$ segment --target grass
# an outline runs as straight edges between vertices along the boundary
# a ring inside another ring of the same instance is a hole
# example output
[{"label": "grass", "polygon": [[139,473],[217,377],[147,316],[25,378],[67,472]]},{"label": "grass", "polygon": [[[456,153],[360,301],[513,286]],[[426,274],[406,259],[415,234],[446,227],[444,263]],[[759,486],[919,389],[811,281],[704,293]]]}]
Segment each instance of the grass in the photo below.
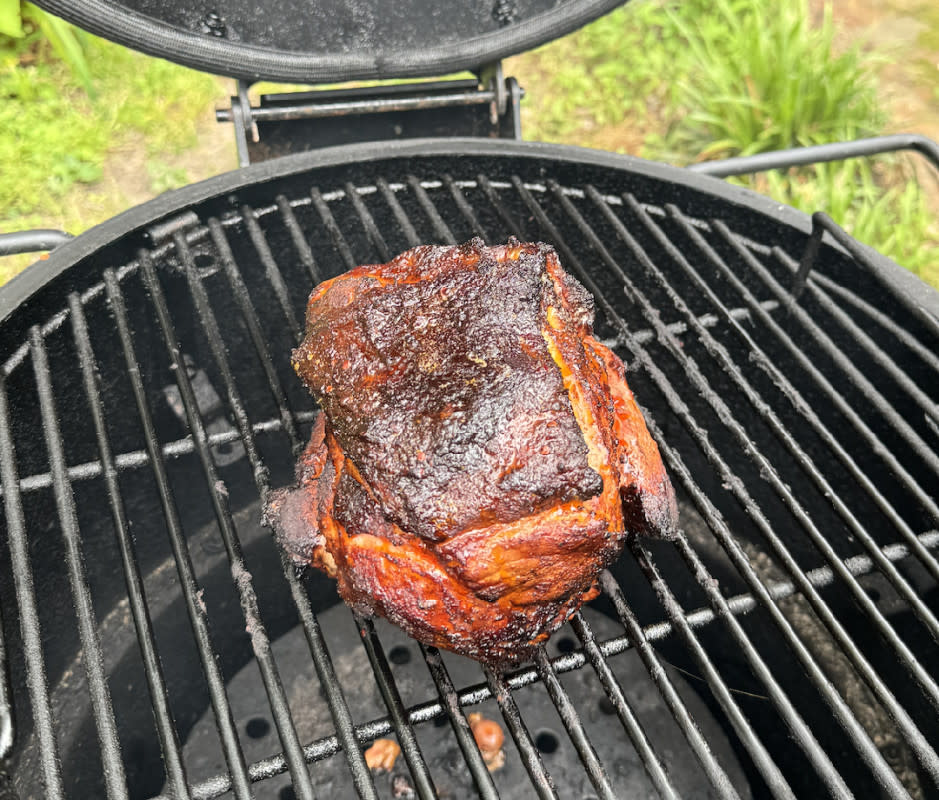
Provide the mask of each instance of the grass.
[{"label": "grass", "polygon": [[[567,38],[517,58],[512,70],[521,76],[532,99],[524,112],[523,129],[529,137],[634,153],[678,164],[878,134],[887,123],[877,91],[877,70],[884,60],[855,46],[840,51],[834,45],[836,29],[828,9],[813,26],[807,0],[637,0]],[[857,161],[764,175],[736,181],[805,211],[824,210],[859,238],[939,287],[939,233],[927,198],[913,181],[905,160],[893,157],[872,165]]]},{"label": "grass", "polygon": [[[110,156],[113,168],[125,166],[114,162],[114,155],[129,146],[140,156],[143,186],[153,194],[186,184],[194,177],[168,163],[196,143],[197,112],[205,114],[222,92],[218,79],[151,58],[89,36],[85,55],[96,91],[94,99],[89,98],[76,74],[41,48],[23,65],[8,49],[0,54],[0,232],[35,227],[57,227],[76,233],[128,207],[110,181],[103,180]],[[26,257],[0,260],[0,283],[33,259]]]},{"label": "grass", "polygon": [[[506,72],[517,75],[529,93],[522,106],[525,138],[585,145],[679,163],[876,134],[887,126],[876,76],[885,59],[859,46],[836,48],[836,28],[828,11],[813,18],[808,0],[637,0],[563,39],[509,60]],[[224,90],[216,79],[88,37],[85,55],[97,95],[90,101],[75,76],[41,47],[27,59],[0,43],[0,171],[0,231],[44,225],[78,232],[144,199],[124,189],[127,169],[150,196],[228,168],[231,161],[186,164],[180,159],[196,142],[199,116],[206,118]],[[939,232],[935,204],[913,181],[907,161],[897,157],[872,163],[859,161],[757,176],[736,181],[806,211],[825,210],[858,237],[939,287]],[[908,0],[922,5],[929,23],[919,38],[920,54],[933,52],[931,36],[939,43],[939,14],[927,0]],[[0,259],[0,282],[32,259]]]}]

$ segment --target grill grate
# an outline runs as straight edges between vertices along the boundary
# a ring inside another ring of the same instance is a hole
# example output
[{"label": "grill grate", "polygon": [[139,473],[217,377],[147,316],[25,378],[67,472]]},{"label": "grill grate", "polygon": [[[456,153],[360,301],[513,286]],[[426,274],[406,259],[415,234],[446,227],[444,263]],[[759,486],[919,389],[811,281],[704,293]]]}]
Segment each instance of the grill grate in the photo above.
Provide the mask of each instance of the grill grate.
[{"label": "grill grate", "polygon": [[[41,777],[44,797],[89,796],[72,772],[97,773],[106,797],[155,796],[190,798],[273,796],[336,796],[336,786],[318,784],[318,764],[342,752],[350,789],[367,798],[387,797],[387,786],[367,769],[361,749],[376,737],[395,735],[417,796],[434,797],[445,777],[427,754],[422,724],[445,717],[466,779],[482,797],[516,796],[505,775],[486,770],[464,710],[493,698],[530,782],[522,797],[618,796],[619,766],[602,759],[591,716],[574,697],[569,674],[589,669],[657,794],[681,797],[686,767],[714,797],[851,795],[929,796],[939,788],[939,689],[929,666],[937,658],[939,429],[935,330],[894,303],[881,302],[879,283],[856,258],[821,243],[817,265],[801,286],[799,261],[807,236],[754,239],[754,227],[728,207],[703,213],[677,189],[673,201],[649,199],[644,189],[583,166],[563,180],[518,163],[516,174],[477,174],[470,163],[461,175],[389,167],[382,179],[283,184],[265,201],[206,208],[200,222],[126,261],[103,262],[6,357],[0,389],[0,462],[9,562],[0,562],[0,594],[19,730],[13,774]],[[421,647],[434,695],[408,696],[371,620],[354,620],[386,713],[362,721],[317,617],[331,588],[315,575],[301,580],[256,524],[258,499],[289,479],[291,456],[301,449],[315,412],[288,372],[287,355],[301,328],[303,302],[313,282],[426,241],[452,243],[476,235],[497,241],[509,235],[549,241],[598,300],[598,331],[631,365],[631,381],[681,497],[685,534],[672,544],[632,541],[630,557],[602,577],[603,606],[624,632],[599,637],[585,612],[570,621],[579,646],[504,675],[477,671],[475,680],[454,679],[450,655]],[[302,630],[333,728],[308,737],[292,694],[298,675],[278,661],[274,642],[293,623]],[[537,683],[544,687],[584,775],[575,786],[560,785],[517,700]],[[252,662],[282,749],[263,757],[249,756],[228,688],[235,671]],[[642,665],[683,742],[667,741],[650,721],[648,703],[617,675],[627,651]],[[212,709],[221,773],[186,756],[185,742],[201,709]],[[80,648],[84,681],[70,677],[77,660],[52,651],[50,635]],[[130,640],[108,638],[114,608],[124,608]],[[145,713],[130,710],[117,670],[143,698]],[[45,604],[44,587],[66,583],[71,594]],[[171,639],[173,610],[189,634],[186,643]],[[62,698],[90,709],[83,729]],[[702,707],[718,722],[720,737],[702,721]],[[143,761],[159,763],[158,776],[140,774]]]}]

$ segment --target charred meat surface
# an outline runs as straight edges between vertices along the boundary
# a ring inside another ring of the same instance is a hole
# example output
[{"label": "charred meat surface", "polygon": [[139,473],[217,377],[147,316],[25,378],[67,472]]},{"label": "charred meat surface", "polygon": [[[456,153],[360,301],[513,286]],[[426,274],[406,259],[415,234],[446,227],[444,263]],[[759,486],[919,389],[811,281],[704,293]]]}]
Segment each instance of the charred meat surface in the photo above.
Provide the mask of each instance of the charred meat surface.
[{"label": "charred meat surface", "polygon": [[516,242],[490,248],[475,240],[458,247],[418,246],[386,264],[363,266],[316,286],[308,302],[305,338],[293,354],[293,367],[322,408],[309,443],[297,466],[297,486],[272,493],[264,517],[296,562],[315,565],[336,579],[341,597],[359,612],[384,615],[419,640],[493,664],[522,659],[596,592],[597,574],[620,554],[626,535],[669,535],[675,523],[675,500],[659,454],[626,383],[622,361],[592,336],[593,302],[586,290],[563,270],[551,246]]}]

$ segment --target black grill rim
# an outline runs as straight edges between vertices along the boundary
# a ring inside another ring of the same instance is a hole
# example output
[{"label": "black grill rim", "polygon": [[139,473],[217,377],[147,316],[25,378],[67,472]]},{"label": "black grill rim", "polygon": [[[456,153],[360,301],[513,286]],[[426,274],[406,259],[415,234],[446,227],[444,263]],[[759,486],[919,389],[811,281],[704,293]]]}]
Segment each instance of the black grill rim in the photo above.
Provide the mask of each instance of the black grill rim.
[{"label": "black grill rim", "polygon": [[[291,155],[228,172],[162,195],[106,221],[57,248],[46,260],[33,265],[0,288],[0,325],[5,326],[20,307],[28,303],[31,297],[69,268],[130,234],[137,233],[140,239],[130,244],[127,252],[134,253],[138,247],[153,247],[145,229],[193,206],[246,187],[253,187],[306,170],[406,158],[460,157],[485,157],[509,160],[541,160],[603,167],[615,171],[631,172],[683,186],[696,193],[753,210],[808,236],[814,227],[810,216],[752,191],[690,170],[630,156],[568,145],[467,138],[430,138],[401,141],[347,145]],[[868,262],[880,279],[900,292],[908,305],[921,308],[939,318],[939,292],[896,263],[868,247],[860,245]],[[844,248],[829,238],[826,242],[844,253]]]},{"label": "black grill rim", "polygon": [[[195,268],[195,262],[189,249],[186,238],[179,228],[172,228],[174,219],[182,222],[182,227],[188,226],[195,216],[191,209],[164,219],[155,227],[164,230],[168,235],[154,234],[155,243],[147,239],[145,229],[117,240],[95,251],[95,258],[89,258],[74,264],[76,268],[69,273],[60,273],[55,284],[48,287],[50,290],[63,288],[67,291],[75,286],[77,281],[81,281],[89,269],[93,271],[103,271],[105,278],[105,288],[110,289],[116,286],[118,274],[124,270],[115,267],[115,259],[119,263],[126,249],[139,247],[141,242],[147,242],[154,251],[155,258],[159,253],[164,253],[174,248],[181,259],[186,269],[187,278],[192,279]],[[578,263],[577,251],[564,243],[560,232],[556,231],[542,206],[533,195],[543,192],[547,195],[554,195],[563,206],[571,205],[571,194],[565,192],[551,177],[552,163],[557,169],[559,174],[566,170],[571,171],[572,162],[568,160],[556,160],[547,162],[534,158],[499,161],[490,157],[487,162],[498,171],[503,169],[510,173],[525,168],[529,177],[524,183],[516,174],[511,177],[511,181],[519,195],[534,217],[539,219],[540,227],[565,255],[568,263],[580,274],[582,270]],[[650,220],[646,211],[647,203],[655,204],[655,192],[658,186],[665,194],[671,191],[681,196],[683,206],[685,201],[693,206],[700,202],[726,208],[728,212],[735,208],[724,200],[715,200],[712,194],[698,194],[687,189],[687,182],[663,181],[660,177],[652,176],[645,183],[644,192],[634,189],[638,195],[645,197],[642,203],[630,192],[628,184],[623,187],[628,190],[622,194],[623,200],[649,229],[659,237],[663,236],[658,224]],[[589,770],[589,742],[585,742],[578,735],[576,716],[569,719],[564,718],[563,698],[559,693],[556,698],[548,689],[561,716],[570,737],[581,758],[587,767],[591,779],[599,794],[605,797],[612,797],[611,790],[602,769],[602,763],[597,770]],[[178,354],[178,348],[175,344],[175,338],[171,330],[166,330],[167,321],[172,326],[164,301],[159,299],[162,295],[162,291],[153,279],[153,266],[146,252],[142,250],[139,254],[140,263],[136,266],[150,288],[149,293],[157,304],[157,310],[161,327],[164,331],[164,342],[172,354]],[[432,202],[428,197],[430,184],[423,184],[411,174],[406,179],[406,183],[410,185],[413,197],[424,209],[437,235],[444,240],[452,243],[454,239],[452,233],[440,215],[435,212]],[[767,237],[792,234],[786,245],[788,252],[780,247],[774,249],[775,256],[785,262],[793,274],[798,264],[790,253],[798,255],[799,243],[805,241],[805,234],[794,228],[781,225],[777,221],[767,218],[766,223]],[[396,691],[393,681],[387,685],[391,688],[386,693],[385,702],[391,712],[394,724],[389,723],[399,734],[406,733],[414,722],[425,721],[419,715],[428,709],[405,709]],[[261,260],[265,261],[265,247],[259,246],[264,243],[263,233],[257,242],[254,229],[256,212],[249,207],[234,203],[234,195],[209,197],[208,203],[215,203],[214,213],[218,215],[218,208],[231,209],[232,213],[240,212],[244,217],[245,225],[251,234],[251,238]],[[668,585],[663,576],[659,575],[643,547],[637,545],[634,554],[640,567],[647,573],[651,584],[670,597]],[[44,339],[39,325],[32,325],[29,331],[29,353],[32,357],[34,368],[42,372]],[[737,204],[736,210],[745,229],[752,234],[760,232],[759,224],[762,218],[759,211],[755,210],[752,205]],[[371,192],[378,191],[384,193],[391,190],[381,177],[375,178],[367,169],[357,168],[359,161],[351,166],[350,174],[354,175],[359,183],[374,183],[378,186],[367,186]],[[868,746],[868,750],[878,766],[880,782],[893,787],[893,793],[898,796],[902,791],[889,769],[877,751]],[[567,671],[557,664],[541,659],[540,663],[528,671],[534,680],[540,677],[543,684],[548,687],[555,671]],[[369,655],[375,677],[392,679],[380,645],[376,639],[374,643],[374,655],[370,650]],[[409,161],[403,159],[399,161],[388,158],[382,158],[375,161],[375,170],[405,166],[406,170],[420,171],[422,163],[417,157]],[[696,232],[688,225],[695,217],[687,217],[675,206],[663,203],[663,210],[659,212],[688,230],[693,239]],[[373,235],[373,231],[369,224],[370,217],[367,210],[361,203],[355,203],[358,195],[354,185],[346,182],[345,191],[350,193],[350,200],[357,209],[369,235]],[[543,786],[545,790],[544,796],[556,796],[550,781],[550,774],[542,770],[530,769],[536,787]],[[771,768],[768,773],[761,769],[769,784],[779,789],[782,796],[791,796],[785,781],[777,780],[777,775]],[[490,690],[496,697],[507,694],[503,690],[509,679],[504,680],[499,676],[488,675]],[[33,315],[38,310],[42,310],[43,301],[49,298],[51,292],[38,290],[34,302],[28,303],[26,309]],[[715,678],[717,688],[724,698],[722,706],[726,704],[730,713],[736,709],[735,701],[728,695],[729,691],[719,678]],[[604,191],[618,192],[616,184],[620,177],[628,179],[631,175],[638,178],[638,172],[623,170],[622,173],[615,173],[608,184]],[[750,755],[759,756],[759,739],[752,739],[752,731],[746,723],[741,720],[740,733],[747,743],[751,741],[757,752]],[[196,796],[214,796],[225,789],[218,785],[213,788],[207,788],[212,780],[195,788]],[[578,196],[598,202],[605,203],[604,196],[599,195],[592,185],[588,183]],[[854,264],[863,270],[862,259],[854,252],[858,245],[845,235],[844,240],[844,248],[855,254]],[[824,220],[819,219],[821,214],[813,218],[812,237],[820,241],[823,234]],[[267,775],[266,767],[263,775],[260,770],[263,765],[259,762],[251,765],[248,777],[251,781]],[[373,637],[368,626],[360,621],[360,633],[367,650]],[[685,621],[678,606],[673,605],[669,615],[686,629]],[[434,188],[449,188],[451,192],[460,192],[454,183],[448,182],[444,176],[441,182],[434,182]],[[246,194],[251,195],[259,186],[262,192],[269,192],[273,187],[261,182],[249,185]],[[194,423],[198,422],[198,411],[190,408],[193,404],[192,399],[187,402],[184,394],[183,399],[187,406],[187,415]],[[203,229],[202,234],[216,233],[220,224],[217,219],[210,219],[208,227]],[[338,185],[342,186],[342,176],[346,173],[335,168],[327,174],[334,183],[339,175]],[[6,451],[11,451],[12,445],[6,443],[3,448],[4,452],[0,461],[6,462],[0,466],[10,468],[9,455]],[[10,331],[10,325],[13,324],[13,333],[16,334],[16,327],[27,314],[21,314],[15,319],[8,319],[6,331]],[[928,766],[935,771],[937,762],[929,745],[924,743],[925,747],[933,755],[922,763]],[[50,321],[50,326],[57,326],[63,321],[65,310],[56,313]],[[247,429],[242,426],[242,438],[247,444],[251,441],[250,426],[247,420],[240,420],[248,425]],[[503,209],[500,213],[508,222],[508,233],[514,231],[521,233]],[[311,191],[313,204],[317,207],[317,197],[325,206],[325,195],[320,196],[315,186]],[[284,755],[279,755],[280,764],[270,774],[283,771],[288,764]],[[316,176],[316,172],[298,174],[289,173],[285,176],[289,179],[299,177],[303,179]],[[353,257],[347,246],[341,251],[348,267]],[[760,247],[744,235],[740,247]],[[507,723],[511,725],[512,713],[511,708],[503,707],[502,710]],[[200,443],[200,456],[205,456],[205,437],[201,435],[196,437]],[[286,204],[278,197],[278,205],[268,205],[264,210],[264,214]],[[683,555],[694,568],[694,553],[683,551]],[[608,260],[602,244],[593,243],[603,259]],[[717,591],[717,587],[705,582],[704,588],[713,596]],[[412,759],[408,759],[412,774],[423,765],[419,762],[411,763]],[[673,246],[673,256],[684,263],[684,255]],[[440,168],[440,159],[438,155],[436,163],[429,161],[423,163],[433,166],[436,173]],[[338,247],[342,240],[342,232],[336,227],[335,234],[339,239],[333,243]],[[264,481],[257,471],[255,476],[262,494]],[[312,754],[312,748],[320,743],[314,743],[309,753],[305,747],[304,759],[316,758]],[[652,424],[652,433],[662,442],[662,436],[658,429]],[[478,179],[480,187],[488,187],[488,181],[480,175]],[[692,277],[697,274],[692,266],[685,264],[685,269]],[[689,308],[682,312],[687,314],[692,326],[696,324]],[[177,360],[177,372],[182,375],[185,373],[184,365]],[[719,233],[726,230],[721,222],[717,222],[714,229]],[[50,465],[55,469],[53,449],[50,444]],[[118,324],[124,317],[124,327],[126,328],[126,314],[118,313]],[[70,302],[75,303],[79,296],[73,291],[70,296]],[[230,401],[237,412],[240,402],[235,398]],[[839,563],[837,557],[831,562],[833,567],[847,566]],[[716,264],[721,260],[706,252],[710,260]],[[9,439],[9,432],[0,431],[0,438]],[[54,485],[58,487],[65,486],[62,480],[53,480]],[[842,248],[829,247],[831,253],[843,252]],[[335,222],[327,209],[325,215],[335,227]],[[152,459],[156,465],[160,460],[159,455],[154,453]],[[412,229],[406,238],[413,240],[416,234]],[[655,327],[657,316],[653,313],[649,316]],[[702,660],[702,669],[707,670],[706,655]],[[188,385],[188,380],[183,376],[181,389]],[[41,406],[43,398],[43,385],[39,386]],[[930,316],[929,321],[933,326],[937,326],[937,320]],[[461,165],[456,160],[453,165],[453,169],[460,169]],[[5,402],[5,394],[0,391],[0,403]],[[64,497],[65,505],[71,507],[70,498]],[[228,518],[224,508],[220,512],[221,518]],[[48,418],[51,408],[47,407],[43,416]],[[246,796],[247,789],[242,785],[241,796]],[[334,231],[327,223],[328,234],[333,235]],[[581,662],[590,655],[585,649]],[[671,449],[665,445],[665,454],[667,458]],[[216,494],[227,497],[227,493],[216,490]],[[810,292],[818,292],[811,284],[808,288]],[[213,475],[209,473],[208,482],[211,486]],[[715,781],[715,787],[722,786],[722,781]],[[845,797],[844,790],[834,793]],[[836,234],[842,233],[839,228],[831,231]],[[672,468],[681,472],[679,467],[672,463]],[[438,704],[436,713],[441,713],[442,707]],[[894,702],[888,691],[886,695],[887,699]],[[936,687],[929,678],[933,693]],[[544,772],[544,781],[540,780],[540,772]],[[431,796],[429,792],[424,791],[421,796]],[[593,290],[599,299],[603,294]],[[914,306],[913,309],[926,313],[920,308]],[[453,153],[447,152],[445,158],[451,157]],[[578,216],[575,212],[572,216],[577,222]],[[678,361],[683,361],[688,356],[681,356]],[[771,759],[767,765],[770,769],[773,765]],[[196,300],[198,306],[200,301],[197,292]],[[449,169],[447,161],[442,168]],[[758,577],[754,575],[753,580],[760,582]],[[792,311],[798,311],[798,307],[793,306]],[[214,499],[224,503],[219,496]],[[796,567],[797,575],[803,574]],[[424,192],[424,186],[428,186],[428,192]],[[697,213],[697,209],[692,209],[692,214]],[[777,291],[786,291],[780,286]],[[573,162],[574,171],[578,163]],[[705,339],[711,336],[705,332]],[[514,739],[517,734],[511,730]],[[289,219],[285,223],[290,228]],[[270,759],[271,767],[275,759]],[[358,207],[364,208],[364,214]],[[854,713],[849,709],[849,716]],[[536,752],[532,749],[532,753],[537,756]],[[430,155],[425,151],[422,155]],[[722,613],[718,609],[718,617]],[[685,632],[690,636],[694,639],[692,634]],[[203,326],[208,322],[203,320]],[[717,600],[721,605],[723,600]],[[522,743],[518,742],[521,750]],[[410,244],[417,244],[415,240]],[[524,726],[520,730],[524,733]],[[418,750],[417,757],[421,756]],[[59,489],[57,488],[57,501]],[[37,374],[37,378],[43,377]],[[939,695],[933,694],[933,698]],[[223,779],[219,775],[218,780]],[[588,226],[587,235],[590,231]],[[529,739],[529,750],[531,744]],[[591,284],[587,284],[591,289]],[[135,360],[132,356],[131,361]]]}]

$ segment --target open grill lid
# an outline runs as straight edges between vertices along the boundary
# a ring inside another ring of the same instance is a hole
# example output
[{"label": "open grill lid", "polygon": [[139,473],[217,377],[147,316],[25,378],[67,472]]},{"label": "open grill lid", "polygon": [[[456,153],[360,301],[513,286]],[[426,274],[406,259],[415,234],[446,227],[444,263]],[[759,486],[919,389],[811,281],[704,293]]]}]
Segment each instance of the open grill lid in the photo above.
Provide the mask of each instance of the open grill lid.
[{"label": "open grill lid", "polygon": [[184,0],[40,0],[38,5],[88,31],[143,52],[206,71],[238,78],[320,83],[370,79],[409,78],[438,75],[476,68],[558,38],[609,12],[624,0],[475,0],[459,2],[364,0],[278,0],[261,4],[246,0],[216,0],[211,3],[189,3]]}]

